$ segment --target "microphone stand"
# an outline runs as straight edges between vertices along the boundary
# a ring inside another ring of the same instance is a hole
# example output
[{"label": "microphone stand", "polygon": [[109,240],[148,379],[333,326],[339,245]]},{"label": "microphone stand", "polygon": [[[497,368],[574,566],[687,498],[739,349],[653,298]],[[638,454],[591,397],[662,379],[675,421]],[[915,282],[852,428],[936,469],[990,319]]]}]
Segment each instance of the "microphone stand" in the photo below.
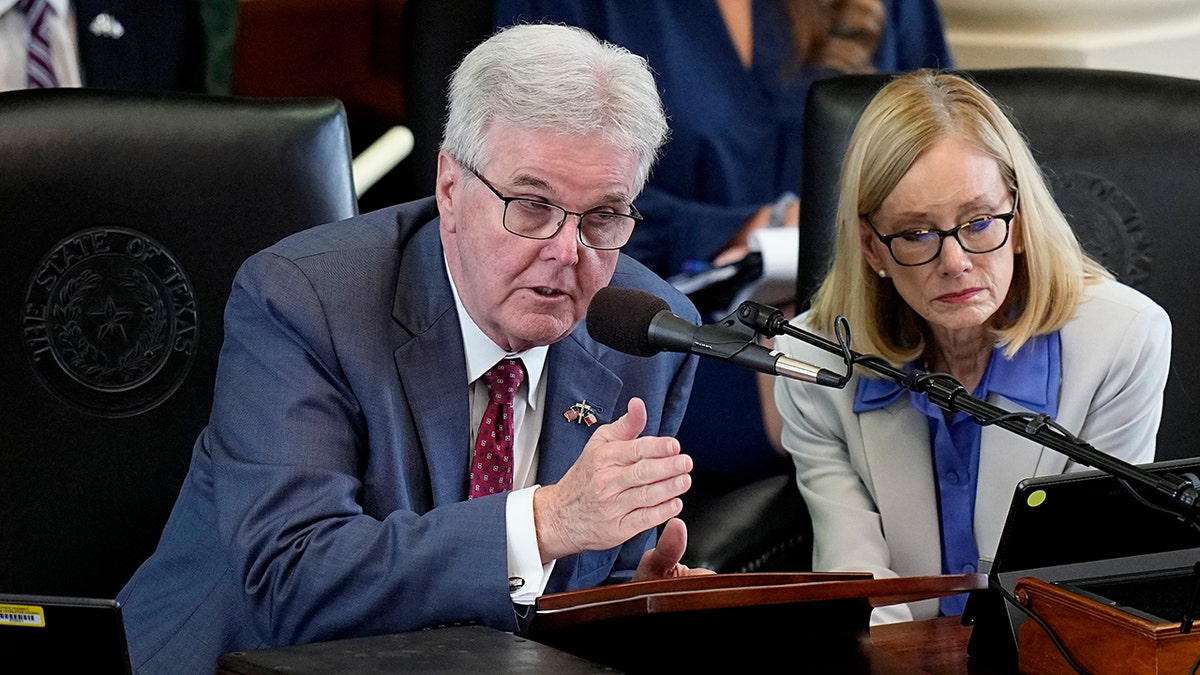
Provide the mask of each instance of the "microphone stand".
[{"label": "microphone stand", "polygon": [[906,372],[895,368],[878,356],[861,355],[849,348],[848,324],[843,317],[838,317],[839,339],[843,328],[846,334],[843,344],[838,344],[793,326],[778,309],[747,300],[737,309],[738,320],[767,336],[788,335],[844,358],[847,365],[846,381],[852,365],[861,365],[888,377],[907,390],[927,394],[931,402],[949,413],[966,412],[981,426],[996,425],[1062,453],[1075,462],[1103,471],[1118,478],[1130,486],[1140,486],[1159,496],[1164,506],[1180,520],[1200,529],[1200,493],[1190,479],[1170,473],[1157,475],[1100,451],[1069,433],[1045,414],[1012,413],[972,396],[959,381],[947,374],[918,371]]},{"label": "microphone stand", "polygon": [[[853,365],[861,365],[886,376],[907,390],[927,394],[930,401],[949,413],[966,412],[980,426],[996,425],[1062,453],[1072,460],[1114,476],[1135,498],[1142,499],[1134,486],[1141,486],[1160,498],[1158,508],[1170,512],[1179,520],[1200,530],[1199,492],[1195,480],[1168,472],[1158,476],[1100,451],[1075,436],[1043,414],[1009,412],[972,396],[958,380],[947,374],[899,370],[878,356],[858,354],[850,348],[849,324],[842,315],[837,318],[836,331],[840,345],[791,325],[779,309],[746,300],[737,310],[738,319],[747,326],[770,337],[785,334],[842,357],[848,368],[840,386],[847,384]],[[1197,580],[1191,600],[1182,617],[1180,632],[1186,634],[1191,631],[1196,610],[1200,603],[1200,561],[1192,569]]]}]

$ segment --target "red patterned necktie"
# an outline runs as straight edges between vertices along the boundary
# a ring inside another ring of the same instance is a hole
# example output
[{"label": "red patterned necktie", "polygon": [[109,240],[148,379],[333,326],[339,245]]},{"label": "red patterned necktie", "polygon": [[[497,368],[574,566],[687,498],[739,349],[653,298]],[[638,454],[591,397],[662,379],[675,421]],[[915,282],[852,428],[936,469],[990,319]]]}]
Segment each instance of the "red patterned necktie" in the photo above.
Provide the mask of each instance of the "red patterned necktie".
[{"label": "red patterned necktie", "polygon": [[472,459],[468,499],[511,490],[513,484],[513,454],[514,442],[513,419],[513,404],[517,391],[525,376],[523,365],[519,359],[504,359],[484,374],[482,378],[488,389],[488,404],[481,421]]},{"label": "red patterned necktie", "polygon": [[53,69],[49,36],[48,18],[52,10],[47,0],[19,0],[16,7],[24,15],[26,24],[29,30],[29,40],[27,48],[27,87],[32,89],[37,88],[52,88],[58,86],[58,81]]}]

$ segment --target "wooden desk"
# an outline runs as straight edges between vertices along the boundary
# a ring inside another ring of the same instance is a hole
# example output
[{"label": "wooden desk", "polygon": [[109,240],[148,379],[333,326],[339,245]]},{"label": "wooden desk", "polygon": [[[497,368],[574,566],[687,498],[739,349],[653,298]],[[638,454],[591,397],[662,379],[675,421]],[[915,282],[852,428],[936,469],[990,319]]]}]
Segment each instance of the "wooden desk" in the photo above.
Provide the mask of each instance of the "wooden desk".
[{"label": "wooden desk", "polygon": [[967,648],[972,628],[961,625],[958,617],[942,617],[940,618],[875,626],[870,631],[871,641],[874,647],[894,658],[895,663],[915,673],[928,673],[932,675],[1008,675],[1017,671],[991,664],[968,661]]},{"label": "wooden desk", "polygon": [[640,582],[542,596],[528,639],[480,626],[449,628],[223,655],[219,675],[256,675],[277,672],[284,666],[297,675],[359,675],[396,670],[424,673],[446,668],[450,653],[460,660],[450,664],[452,673],[485,668],[496,673],[516,672],[536,661],[535,671],[591,673],[605,668],[633,672],[754,669],[788,662],[811,672],[880,675],[908,675],[912,673],[1006,675],[1006,670],[968,662],[967,647],[971,632],[954,617],[881,626],[864,632],[872,604],[889,604],[978,588],[983,582],[977,575],[876,579],[860,574],[808,574],[721,575]]}]

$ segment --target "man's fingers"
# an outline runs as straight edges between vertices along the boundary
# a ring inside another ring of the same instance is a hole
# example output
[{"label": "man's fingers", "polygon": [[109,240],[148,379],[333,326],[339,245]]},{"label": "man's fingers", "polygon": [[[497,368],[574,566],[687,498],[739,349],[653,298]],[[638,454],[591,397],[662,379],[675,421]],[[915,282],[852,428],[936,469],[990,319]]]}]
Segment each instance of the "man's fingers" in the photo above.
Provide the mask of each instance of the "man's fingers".
[{"label": "man's fingers", "polygon": [[668,570],[680,561],[686,550],[687,544],[687,533],[686,526],[683,521],[677,518],[671,518],[664,526],[658,540],[656,548],[661,563],[669,562],[664,571]]},{"label": "man's fingers", "polygon": [[658,526],[680,514],[683,506],[682,499],[674,498],[664,502],[650,506],[633,510],[622,519],[622,529],[630,533],[625,539],[632,535]]},{"label": "man's fingers", "polygon": [[640,459],[618,468],[624,477],[622,488],[653,484],[674,477],[690,473],[693,463],[690,456],[677,454]]},{"label": "man's fingers", "polygon": [[[679,474],[651,483],[636,486],[627,491],[623,496],[629,508],[645,508],[659,504],[682,495],[691,487],[691,477],[687,474]],[[653,525],[662,524],[660,520]]]},{"label": "man's fingers", "polygon": [[593,435],[593,440],[616,441],[631,441],[637,438],[645,428],[647,420],[647,414],[644,402],[639,398],[635,397],[630,399],[627,412],[619,418],[608,424],[599,427]]},{"label": "man's fingers", "polygon": [[599,550],[616,545],[643,531],[661,525],[682,511],[681,495],[691,487],[692,458],[682,454],[678,439],[642,435],[648,422],[644,401],[636,397],[629,400],[627,412],[616,420],[597,429],[580,457],[557,485],[544,487],[534,494],[535,518],[543,560],[582,550]]},{"label": "man's fingers", "polygon": [[672,517],[665,525],[655,548],[648,550],[640,560],[634,579],[638,580],[662,578],[676,576],[681,567],[679,563],[686,549],[687,538],[685,525],[681,520]]}]

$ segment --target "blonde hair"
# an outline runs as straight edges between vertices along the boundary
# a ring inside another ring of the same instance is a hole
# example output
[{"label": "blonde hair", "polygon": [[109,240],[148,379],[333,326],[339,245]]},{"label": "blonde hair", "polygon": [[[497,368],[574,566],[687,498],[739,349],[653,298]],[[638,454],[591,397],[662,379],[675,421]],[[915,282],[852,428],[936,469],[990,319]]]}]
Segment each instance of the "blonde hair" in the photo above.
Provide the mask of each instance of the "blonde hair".
[{"label": "blonde hair", "polygon": [[925,69],[897,76],[873,97],[853,132],[842,167],[833,260],[829,271],[813,298],[811,320],[815,328],[830,332],[838,315],[845,315],[853,329],[855,351],[877,354],[898,365],[920,357],[930,340],[924,320],[902,299],[892,283],[880,278],[864,259],[860,236],[860,218],[877,210],[920,154],[947,136],[961,139],[994,159],[1009,190],[1019,197],[1014,232],[1014,273],[1007,299],[992,317],[990,328],[1010,358],[1032,337],[1056,331],[1074,315],[1085,285],[1110,274],[1083,250],[1052,195],[1022,135],[988,93],[964,76]]}]

